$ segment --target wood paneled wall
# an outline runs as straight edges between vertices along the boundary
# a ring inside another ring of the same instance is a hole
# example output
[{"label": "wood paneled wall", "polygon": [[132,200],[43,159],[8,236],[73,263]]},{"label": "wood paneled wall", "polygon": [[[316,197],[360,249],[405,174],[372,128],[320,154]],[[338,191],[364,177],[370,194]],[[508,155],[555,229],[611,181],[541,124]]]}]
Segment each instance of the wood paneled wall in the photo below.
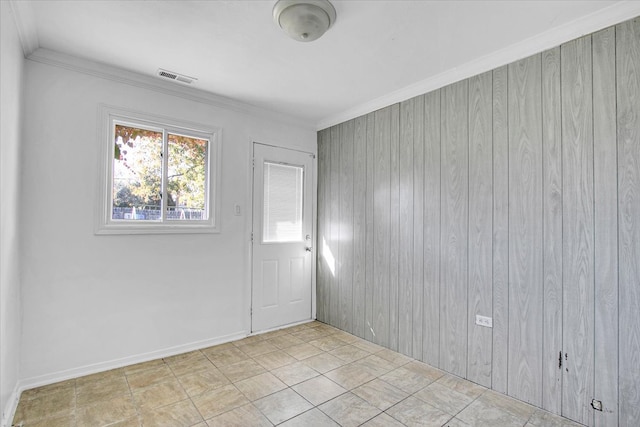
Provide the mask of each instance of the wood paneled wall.
[{"label": "wood paneled wall", "polygon": [[[633,426],[640,417],[640,21],[639,17],[530,57],[319,132],[317,318],[322,321],[475,382],[588,425]],[[493,318],[492,329],[476,325],[476,314]],[[603,412],[591,408],[591,399],[602,400]]]}]

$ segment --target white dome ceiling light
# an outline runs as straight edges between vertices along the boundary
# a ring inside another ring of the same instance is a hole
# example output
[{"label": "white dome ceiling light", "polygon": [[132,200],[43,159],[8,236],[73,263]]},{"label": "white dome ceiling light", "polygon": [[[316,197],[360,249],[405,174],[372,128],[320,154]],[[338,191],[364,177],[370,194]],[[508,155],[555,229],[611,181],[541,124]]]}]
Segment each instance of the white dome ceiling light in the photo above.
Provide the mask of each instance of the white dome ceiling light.
[{"label": "white dome ceiling light", "polygon": [[274,5],[273,12],[273,19],[290,37],[298,41],[309,42],[317,39],[323,35],[334,23],[336,19],[336,11],[332,4],[327,0],[280,0]]}]

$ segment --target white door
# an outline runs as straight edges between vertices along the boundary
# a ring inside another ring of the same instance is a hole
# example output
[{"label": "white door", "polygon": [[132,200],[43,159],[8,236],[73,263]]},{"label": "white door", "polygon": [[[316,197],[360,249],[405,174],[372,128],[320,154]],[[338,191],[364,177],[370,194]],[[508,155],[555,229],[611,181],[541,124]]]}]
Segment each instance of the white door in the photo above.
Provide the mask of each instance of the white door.
[{"label": "white door", "polygon": [[313,260],[312,245],[312,176],[313,154],[254,143],[253,209],[252,331],[256,332],[310,319],[312,311],[312,264]]}]

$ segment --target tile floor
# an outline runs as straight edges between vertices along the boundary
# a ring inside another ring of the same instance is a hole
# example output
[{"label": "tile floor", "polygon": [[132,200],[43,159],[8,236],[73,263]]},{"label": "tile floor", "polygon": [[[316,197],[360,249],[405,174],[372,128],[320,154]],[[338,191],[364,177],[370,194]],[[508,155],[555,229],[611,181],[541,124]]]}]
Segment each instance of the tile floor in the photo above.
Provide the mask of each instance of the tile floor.
[{"label": "tile floor", "polygon": [[453,427],[476,426],[578,426],[576,424],[361,339],[319,322],[312,322],[201,350],[23,391],[14,420],[14,425],[27,427],[176,426],[212,427],[217,426],[385,426],[444,426]]}]

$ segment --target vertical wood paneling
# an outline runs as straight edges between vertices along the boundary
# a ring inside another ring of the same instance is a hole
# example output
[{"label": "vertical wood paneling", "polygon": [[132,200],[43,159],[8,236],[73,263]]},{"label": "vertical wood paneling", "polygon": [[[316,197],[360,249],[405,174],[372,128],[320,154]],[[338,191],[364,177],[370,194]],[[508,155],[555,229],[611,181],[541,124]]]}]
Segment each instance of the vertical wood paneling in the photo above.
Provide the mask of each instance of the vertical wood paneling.
[{"label": "vertical wood paneling", "polygon": [[587,36],[563,45],[561,49],[561,66],[563,70],[563,78],[561,83],[562,101],[563,214],[563,351],[566,355],[563,379],[562,415],[585,424],[593,424],[593,409],[590,404],[593,397],[594,369],[593,349],[594,343],[594,268],[593,155],[592,82],[591,37]]},{"label": "vertical wood paneling", "polygon": [[328,154],[329,144],[329,130],[325,129],[318,133],[318,187],[317,191],[318,197],[318,203],[317,207],[318,217],[317,221],[318,227],[318,231],[317,240],[319,249],[315,252],[318,254],[317,265],[316,294],[316,315],[317,319],[324,322],[328,321],[326,297],[329,285],[328,281],[331,274],[328,263],[328,254],[325,253],[325,247],[328,237],[329,221],[328,208],[329,204],[328,193],[330,175],[329,173],[330,167],[329,163],[330,157]]},{"label": "vertical wood paneling", "polygon": [[509,299],[508,245],[508,178],[509,174],[508,159],[508,68],[505,66],[493,71],[493,293],[493,330],[492,389],[503,393],[507,393],[508,341],[509,318],[508,303]]},{"label": "vertical wood paneling", "polygon": [[329,245],[329,249],[332,253],[334,260],[334,274],[331,279],[331,284],[329,296],[329,318],[331,324],[339,325],[339,309],[340,289],[341,271],[339,247],[340,229],[340,224],[339,220],[340,216],[340,126],[337,125],[330,128],[331,172],[330,208],[331,234],[331,239]]},{"label": "vertical wood paneling", "polygon": [[412,357],[418,359],[422,358],[422,325],[423,303],[422,299],[424,290],[423,285],[424,256],[423,237],[424,201],[424,96],[418,96],[414,104],[414,151],[413,202],[414,219],[413,258],[413,288],[412,297],[413,301],[412,318]]},{"label": "vertical wood paneling", "polygon": [[440,356],[440,368],[459,376],[465,377],[467,364],[467,281],[468,201],[468,80],[445,87],[441,91],[442,128],[441,163],[442,180],[441,185],[441,284],[440,307],[441,311]]},{"label": "vertical wood paneling", "polygon": [[391,106],[390,141],[390,172],[391,176],[390,189],[390,255],[389,304],[389,348],[395,351],[398,349],[398,327],[399,315],[398,311],[399,289],[399,185],[399,122],[400,118],[399,113],[399,104],[395,104]]},{"label": "vertical wood paneling", "polygon": [[636,426],[640,417],[640,314],[640,244],[640,17],[616,26],[616,66],[617,100],[618,185],[619,203],[618,221],[619,285],[620,334],[619,341],[619,372],[620,426]]},{"label": "vertical wood paneling", "polygon": [[509,65],[508,73],[509,129],[509,298],[508,393],[512,396],[538,406],[542,404],[542,389],[540,380],[542,374],[542,166],[541,75],[541,55],[536,55]]},{"label": "vertical wood paneling", "polygon": [[390,137],[391,111],[388,107],[375,112],[374,163],[374,242],[373,312],[374,316],[373,328],[374,342],[387,347],[389,340],[389,285],[390,207]]},{"label": "vertical wood paneling", "polygon": [[543,129],[543,245],[544,280],[543,345],[543,375],[542,379],[543,399],[542,404],[545,409],[557,414],[561,414],[562,371],[559,365],[559,359],[562,348],[562,171],[560,61],[560,48],[554,48],[542,53],[542,107]]},{"label": "vertical wood paneling", "polygon": [[475,325],[475,315],[492,316],[492,217],[493,213],[492,162],[492,73],[489,72],[469,79],[469,224],[468,247],[469,258],[468,279],[468,341],[469,355],[467,363],[467,379],[487,387],[491,387],[492,333],[490,328]]},{"label": "vertical wood paneling", "polygon": [[365,270],[366,262],[366,199],[365,195],[367,182],[366,178],[366,136],[367,122],[366,115],[355,119],[354,130],[353,175],[354,173],[353,190],[354,201],[353,208],[353,238],[354,250],[353,273],[353,334],[364,339],[365,323],[365,300],[366,274]]},{"label": "vertical wood paneling", "polygon": [[366,116],[367,123],[366,134],[366,189],[365,206],[366,210],[365,214],[366,222],[366,253],[365,310],[365,340],[374,341],[373,329],[374,309],[373,302],[375,277],[374,274],[374,166],[374,161],[375,117],[375,113],[371,113]]},{"label": "vertical wood paneling", "polygon": [[425,95],[424,128],[425,151],[424,210],[424,251],[423,338],[423,353],[422,360],[434,366],[439,366],[440,314],[440,214],[440,126],[441,120],[440,91],[437,90]]},{"label": "vertical wood paneling", "polygon": [[399,258],[399,288],[398,311],[399,316],[398,329],[398,351],[406,355],[412,355],[412,322],[413,262],[413,158],[414,108],[415,98],[400,103],[400,116],[402,124],[400,131],[400,188],[399,209],[400,213],[399,234],[400,249]]},{"label": "vertical wood paneling", "polygon": [[339,251],[340,257],[341,274],[340,278],[339,321],[340,328],[348,332],[352,332],[353,318],[353,254],[353,179],[354,120],[351,120],[340,125],[340,211],[339,225],[340,229],[339,242],[340,247]]},{"label": "vertical wood paneling", "polygon": [[617,190],[616,102],[615,73],[615,31],[613,27],[594,34],[592,38],[593,60],[593,90],[594,180],[595,310],[595,352],[594,356],[595,372],[594,395],[602,399],[604,407],[602,412],[594,411],[594,426],[618,425],[618,351],[617,347],[618,327],[618,291]]}]

